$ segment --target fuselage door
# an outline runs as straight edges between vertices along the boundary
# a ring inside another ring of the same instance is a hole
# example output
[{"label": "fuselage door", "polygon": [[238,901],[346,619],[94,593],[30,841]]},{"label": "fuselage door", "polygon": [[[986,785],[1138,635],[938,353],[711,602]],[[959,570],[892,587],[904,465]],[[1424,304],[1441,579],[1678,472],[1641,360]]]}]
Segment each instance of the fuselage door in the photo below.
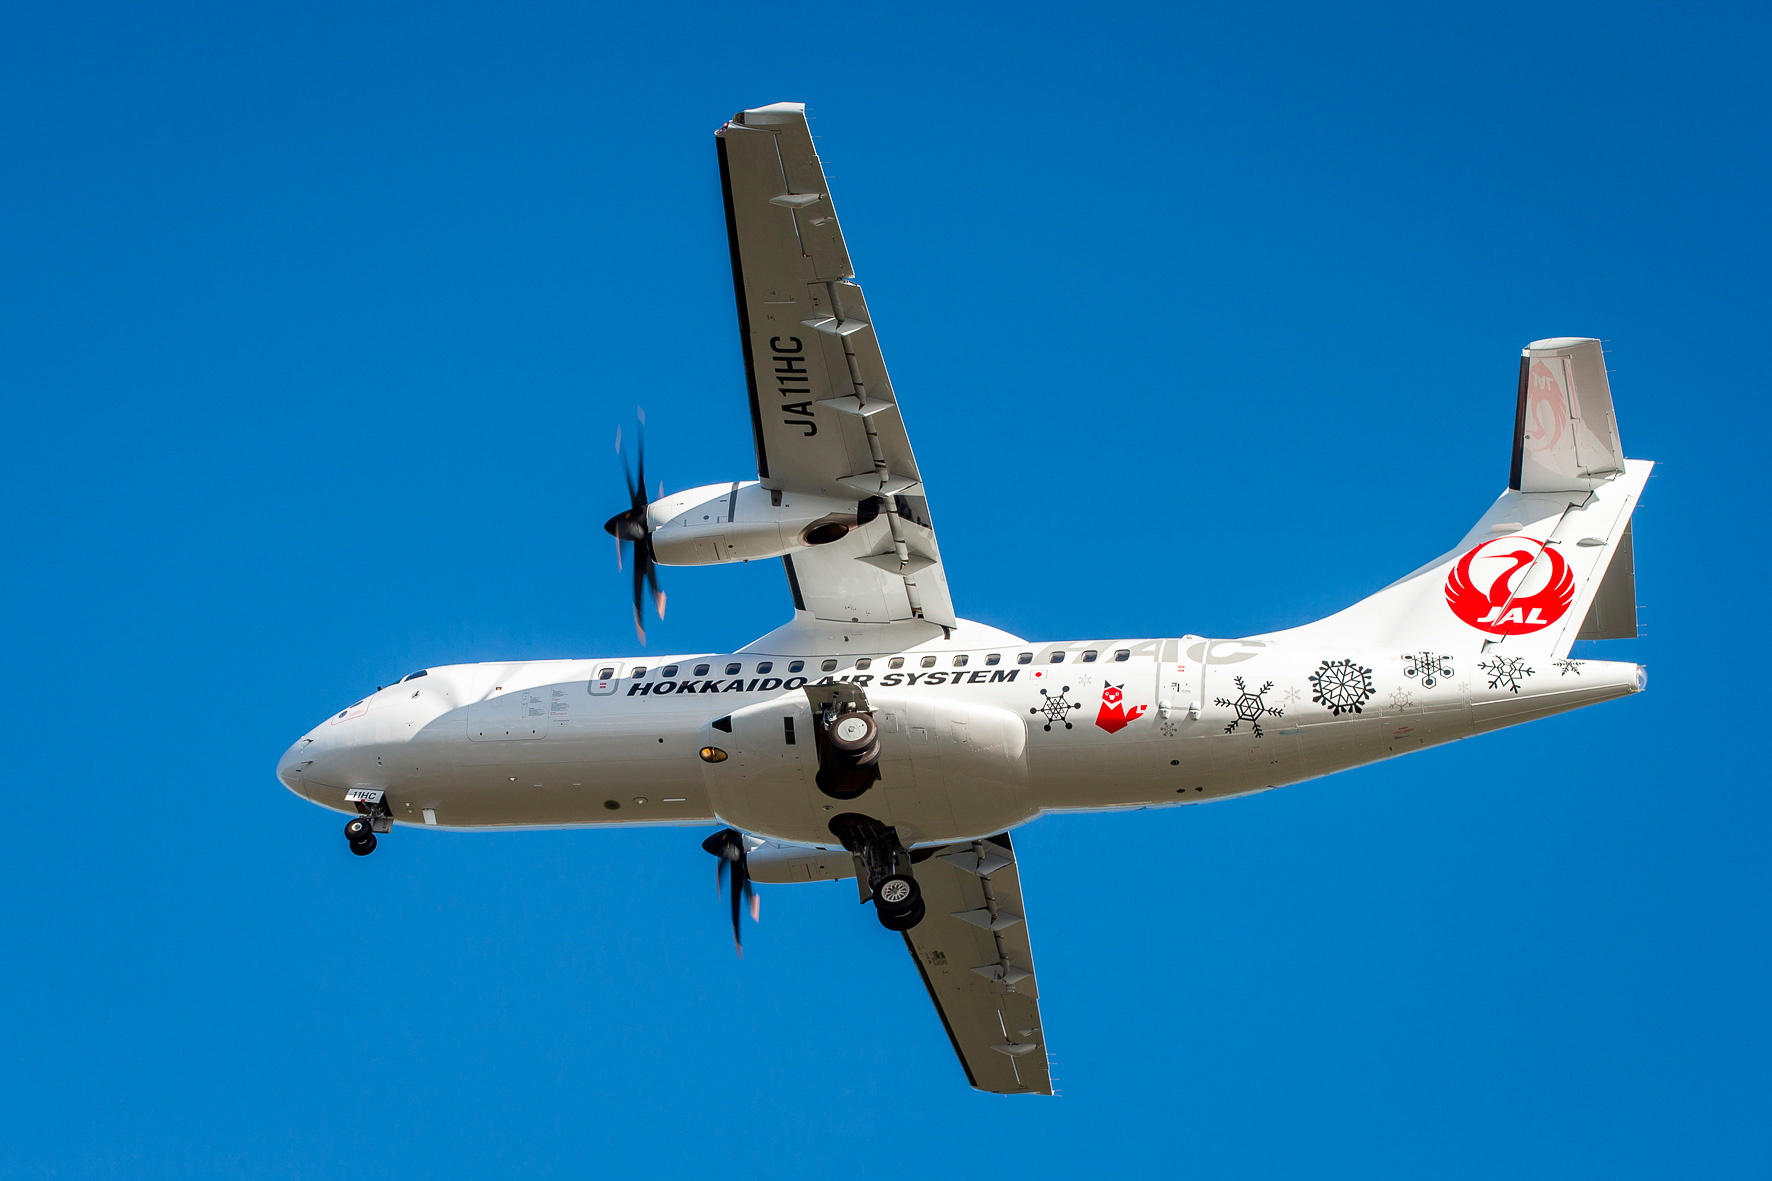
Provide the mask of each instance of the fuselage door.
[{"label": "fuselage door", "polygon": [[626,666],[621,661],[596,664],[588,687],[591,695],[614,695]]}]

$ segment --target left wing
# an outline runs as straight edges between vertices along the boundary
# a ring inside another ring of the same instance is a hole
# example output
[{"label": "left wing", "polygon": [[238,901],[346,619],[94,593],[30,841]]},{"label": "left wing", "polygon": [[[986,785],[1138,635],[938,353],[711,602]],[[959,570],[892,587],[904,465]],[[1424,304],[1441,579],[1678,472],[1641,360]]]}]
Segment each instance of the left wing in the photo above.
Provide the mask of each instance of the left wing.
[{"label": "left wing", "polygon": [[857,504],[856,521],[842,540],[800,550],[785,559],[796,608],[839,622],[884,622],[915,618],[950,627],[955,620],[921,478],[867,308],[854,274],[801,103],[780,103],[739,113],[716,133],[759,479],[788,508],[796,494],[848,500]]},{"label": "left wing", "polygon": [[1053,1094],[1018,871],[1007,833],[987,839],[950,846],[917,865],[916,876],[926,908],[926,918],[903,936],[973,1088],[996,1093]]}]

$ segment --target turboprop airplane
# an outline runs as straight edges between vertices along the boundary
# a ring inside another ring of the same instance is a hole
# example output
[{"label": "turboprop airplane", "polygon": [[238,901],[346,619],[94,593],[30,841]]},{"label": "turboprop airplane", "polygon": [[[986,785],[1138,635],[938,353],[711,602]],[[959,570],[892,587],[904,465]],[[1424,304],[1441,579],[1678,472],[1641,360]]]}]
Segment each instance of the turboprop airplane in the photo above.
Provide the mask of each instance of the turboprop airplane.
[{"label": "turboprop airplane", "polygon": [[1313,624],[1252,637],[1100,637],[1031,641],[956,616],[929,499],[800,103],[743,110],[716,133],[758,475],[647,499],[643,455],[628,507],[605,527],[631,550],[636,628],[647,596],[663,614],[655,567],[781,559],[794,616],[785,625],[733,652],[439,666],[418,671],[325,719],[284,754],[278,778],[310,802],[347,814],[350,849],[366,856],[395,825],[454,829],[720,824],[702,844],[730,874],[734,941],[752,884],[853,879],[885,928],[901,934],[971,1085],[995,1093],[1052,1093],[1030,932],[1011,830],[1049,813],[1194,804],[1258,792],[1634,693],[1646,684],[1638,664],[1569,657],[1573,641],[1636,635],[1631,516],[1653,465],[1624,458],[1599,341],[1566,337],[1533,342],[1521,352],[1509,486],[1451,549],[1373,595]]}]

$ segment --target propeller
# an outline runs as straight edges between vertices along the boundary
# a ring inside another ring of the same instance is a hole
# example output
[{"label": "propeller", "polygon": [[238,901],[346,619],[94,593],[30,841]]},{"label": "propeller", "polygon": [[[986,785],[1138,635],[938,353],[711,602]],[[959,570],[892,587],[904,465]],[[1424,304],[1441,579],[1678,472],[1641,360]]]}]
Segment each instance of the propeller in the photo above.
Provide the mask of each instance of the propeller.
[{"label": "propeller", "polygon": [[743,953],[740,933],[741,911],[740,896],[749,900],[752,921],[760,921],[760,900],[752,888],[743,834],[736,829],[728,827],[706,838],[702,844],[703,849],[716,857],[716,887],[717,893],[723,888],[728,864],[732,867],[731,912],[735,949],[741,959]]},{"label": "propeller", "polygon": [[[633,595],[635,625],[641,644],[645,644],[642,611],[645,588],[650,587],[657,615],[662,619],[665,613],[666,595],[659,589],[650,538],[651,532],[644,466],[644,415],[641,411],[639,437],[637,443],[638,481],[630,470],[622,446],[622,432],[618,426],[615,446],[621,461],[630,501],[630,509],[611,517],[605,524],[605,529],[617,542],[618,570],[622,569],[622,544],[632,543],[634,572]],[[662,480],[659,495],[663,495]]]}]

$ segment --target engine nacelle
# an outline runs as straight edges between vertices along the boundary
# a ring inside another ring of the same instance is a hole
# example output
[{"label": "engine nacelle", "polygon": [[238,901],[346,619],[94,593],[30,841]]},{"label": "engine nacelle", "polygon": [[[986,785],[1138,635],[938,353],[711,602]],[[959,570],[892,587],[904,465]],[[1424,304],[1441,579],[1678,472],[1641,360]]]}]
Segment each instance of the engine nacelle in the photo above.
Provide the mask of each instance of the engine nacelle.
[{"label": "engine nacelle", "polygon": [[694,565],[773,558],[802,548],[840,541],[852,530],[875,519],[880,511],[879,499],[843,500],[773,491],[753,480],[703,486],[674,493],[650,504],[648,511],[653,556],[662,565]]}]

